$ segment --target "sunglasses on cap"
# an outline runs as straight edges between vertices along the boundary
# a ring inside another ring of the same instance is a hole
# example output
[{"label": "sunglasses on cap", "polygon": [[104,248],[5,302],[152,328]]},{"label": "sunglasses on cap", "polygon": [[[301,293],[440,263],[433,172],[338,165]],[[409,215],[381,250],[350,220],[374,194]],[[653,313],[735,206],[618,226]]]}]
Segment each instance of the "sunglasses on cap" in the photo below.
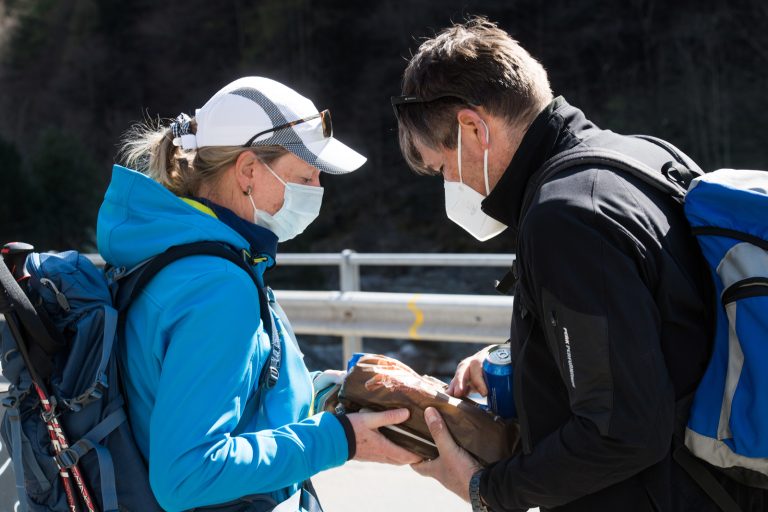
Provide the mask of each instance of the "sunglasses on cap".
[{"label": "sunglasses on cap", "polygon": [[265,134],[292,127],[299,124],[319,118],[321,122],[323,137],[326,138],[330,138],[333,133],[330,110],[326,109],[314,115],[276,126],[258,133],[248,140],[244,145],[244,147],[252,146],[256,139]]},{"label": "sunglasses on cap", "polygon": [[458,94],[450,93],[427,98],[411,95],[391,96],[391,104],[393,108],[396,119],[399,121],[399,110],[403,105],[421,104],[428,103],[442,99],[452,98],[455,99],[460,100],[472,106],[478,106],[478,103]]}]

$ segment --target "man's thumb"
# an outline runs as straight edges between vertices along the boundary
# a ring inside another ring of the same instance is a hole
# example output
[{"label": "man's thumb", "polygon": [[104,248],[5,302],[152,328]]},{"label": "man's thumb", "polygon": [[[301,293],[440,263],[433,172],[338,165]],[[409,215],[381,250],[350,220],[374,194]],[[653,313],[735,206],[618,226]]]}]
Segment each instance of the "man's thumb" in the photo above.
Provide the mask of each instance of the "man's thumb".
[{"label": "man's thumb", "polygon": [[434,407],[428,407],[425,411],[425,420],[432,436],[440,452],[443,452],[445,448],[453,447],[455,444],[439,412]]}]

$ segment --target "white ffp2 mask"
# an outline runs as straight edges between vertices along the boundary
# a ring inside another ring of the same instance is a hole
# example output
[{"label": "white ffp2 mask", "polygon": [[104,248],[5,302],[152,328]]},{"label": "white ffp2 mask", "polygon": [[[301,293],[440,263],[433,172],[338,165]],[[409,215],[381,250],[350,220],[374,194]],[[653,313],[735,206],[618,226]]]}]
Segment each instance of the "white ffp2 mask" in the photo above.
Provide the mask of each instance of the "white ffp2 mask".
[{"label": "white ffp2 mask", "polygon": [[[459,182],[445,181],[445,204],[447,217],[460,226],[473,236],[480,241],[486,241],[496,236],[505,230],[507,226],[484,213],[481,208],[481,204],[490,192],[488,174],[488,148],[486,147],[484,153],[484,175],[486,194],[485,196],[463,183],[462,172],[461,143],[461,124],[458,128],[458,164]],[[486,144],[489,140],[489,132],[486,124]]]},{"label": "white ffp2 mask", "polygon": [[281,208],[273,215],[261,210],[257,209],[250,195],[248,196],[254,209],[254,223],[270,230],[278,236],[278,241],[283,242],[291,239],[303,232],[318,216],[321,209],[324,187],[304,185],[292,183],[287,183],[276,174],[265,162],[264,164],[268,171],[285,186],[284,202]]}]

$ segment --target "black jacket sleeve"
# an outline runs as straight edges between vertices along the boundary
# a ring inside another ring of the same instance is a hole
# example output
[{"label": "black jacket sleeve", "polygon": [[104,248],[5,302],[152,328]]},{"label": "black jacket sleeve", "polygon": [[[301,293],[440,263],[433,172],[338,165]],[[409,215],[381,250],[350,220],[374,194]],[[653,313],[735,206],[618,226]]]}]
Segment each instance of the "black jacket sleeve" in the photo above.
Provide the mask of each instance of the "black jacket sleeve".
[{"label": "black jacket sleeve", "polygon": [[591,204],[574,204],[565,198],[560,201],[549,201],[532,209],[524,227],[521,260],[538,323],[543,331],[543,339],[557,366],[568,395],[571,414],[569,419],[557,429],[536,442],[529,453],[498,462],[485,470],[481,484],[481,494],[494,510],[519,510],[537,506],[552,507],[561,505],[631,477],[662,459],[669,450],[674,422],[674,391],[664,362],[660,341],[660,316],[651,292],[642,277],[649,256],[636,237],[620,223]]}]

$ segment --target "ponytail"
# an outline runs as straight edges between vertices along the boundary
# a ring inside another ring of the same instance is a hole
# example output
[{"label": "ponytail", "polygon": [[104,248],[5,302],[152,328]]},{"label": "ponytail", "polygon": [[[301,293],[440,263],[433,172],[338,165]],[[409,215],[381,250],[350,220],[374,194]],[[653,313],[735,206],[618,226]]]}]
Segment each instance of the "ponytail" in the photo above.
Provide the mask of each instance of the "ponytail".
[{"label": "ponytail", "polygon": [[118,159],[121,164],[146,174],[179,196],[188,196],[195,192],[200,183],[193,183],[190,163],[195,153],[183,151],[173,144],[173,134],[170,127],[164,126],[160,119],[154,119],[134,124],[122,137],[122,144]]}]

